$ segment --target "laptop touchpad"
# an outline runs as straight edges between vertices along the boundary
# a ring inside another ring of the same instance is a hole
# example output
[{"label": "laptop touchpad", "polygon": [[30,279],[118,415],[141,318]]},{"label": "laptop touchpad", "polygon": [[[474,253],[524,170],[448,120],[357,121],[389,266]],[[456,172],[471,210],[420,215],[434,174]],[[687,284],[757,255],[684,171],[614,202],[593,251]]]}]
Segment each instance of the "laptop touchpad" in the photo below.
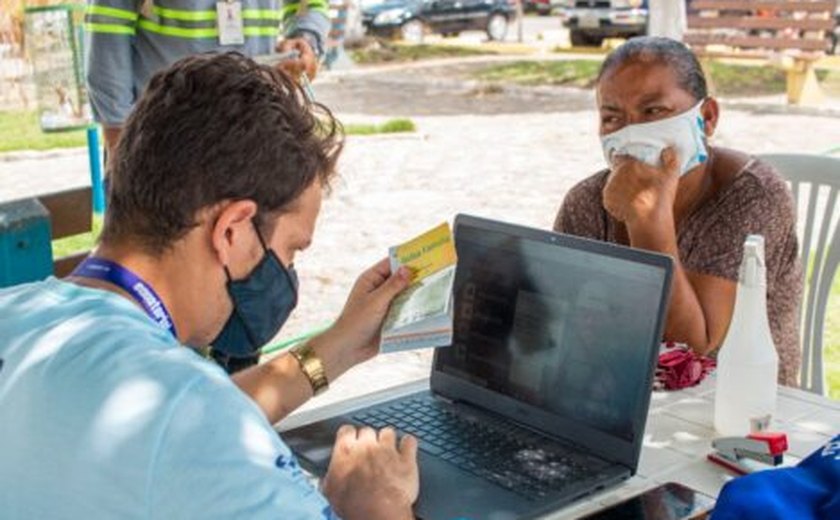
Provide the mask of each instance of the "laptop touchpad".
[{"label": "laptop touchpad", "polygon": [[530,504],[517,495],[464,472],[454,471],[450,464],[420,451],[418,459],[420,467],[420,495],[414,509],[416,514],[423,520],[456,519],[511,520],[521,518]]}]

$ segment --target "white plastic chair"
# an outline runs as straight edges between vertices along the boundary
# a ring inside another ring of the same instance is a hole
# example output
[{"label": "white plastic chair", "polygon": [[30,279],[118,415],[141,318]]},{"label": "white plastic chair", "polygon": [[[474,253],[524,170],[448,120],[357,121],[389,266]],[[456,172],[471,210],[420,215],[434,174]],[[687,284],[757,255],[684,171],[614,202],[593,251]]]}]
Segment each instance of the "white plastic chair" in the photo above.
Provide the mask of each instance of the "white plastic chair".
[{"label": "white plastic chair", "polygon": [[[825,391],[823,359],[824,328],[828,301],[833,280],[840,264],[840,206],[837,201],[840,188],[840,159],[827,156],[799,154],[769,154],[760,156],[760,159],[774,166],[791,185],[797,219],[797,230],[799,238],[800,256],[805,273],[805,287],[800,314],[802,357],[800,385],[803,389],[822,395]],[[806,203],[800,207],[800,199]],[[800,217],[805,214],[804,222]]]}]

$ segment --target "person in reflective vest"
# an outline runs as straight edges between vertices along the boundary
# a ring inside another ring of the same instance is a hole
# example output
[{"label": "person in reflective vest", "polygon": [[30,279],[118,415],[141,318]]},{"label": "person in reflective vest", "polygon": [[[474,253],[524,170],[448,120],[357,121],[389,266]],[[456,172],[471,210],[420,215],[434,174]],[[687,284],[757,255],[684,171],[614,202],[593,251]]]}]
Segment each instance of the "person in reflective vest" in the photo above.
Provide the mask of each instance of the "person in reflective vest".
[{"label": "person in reflective vest", "polygon": [[124,122],[152,75],[184,57],[211,51],[238,51],[253,58],[297,49],[299,57],[282,61],[278,65],[297,77],[304,71],[311,80],[316,75],[319,57],[323,54],[330,26],[327,0],[88,0],[85,21],[87,83],[94,117],[103,127],[107,150],[113,152]]}]

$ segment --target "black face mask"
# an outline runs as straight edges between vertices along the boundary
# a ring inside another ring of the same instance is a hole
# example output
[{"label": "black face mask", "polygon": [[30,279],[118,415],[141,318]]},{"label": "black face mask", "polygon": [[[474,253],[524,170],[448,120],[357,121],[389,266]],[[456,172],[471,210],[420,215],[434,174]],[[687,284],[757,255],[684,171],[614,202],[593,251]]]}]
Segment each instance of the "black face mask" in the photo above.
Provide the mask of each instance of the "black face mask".
[{"label": "black face mask", "polygon": [[259,357],[259,349],[274,337],[288,318],[297,302],[298,279],[293,267],[285,268],[275,253],[267,247],[256,225],[255,230],[265,253],[262,259],[245,279],[233,281],[226,266],[225,273],[227,277],[227,290],[233,304],[233,311],[220,333],[211,343],[213,357],[230,372],[255,364]]}]

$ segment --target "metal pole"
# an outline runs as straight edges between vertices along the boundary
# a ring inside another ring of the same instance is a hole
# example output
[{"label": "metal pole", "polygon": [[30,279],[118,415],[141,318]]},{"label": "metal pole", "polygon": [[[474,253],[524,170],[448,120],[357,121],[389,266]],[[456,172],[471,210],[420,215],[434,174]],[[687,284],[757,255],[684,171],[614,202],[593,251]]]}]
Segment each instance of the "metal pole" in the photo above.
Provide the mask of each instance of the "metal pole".
[{"label": "metal pole", "polygon": [[103,186],[98,131],[97,125],[92,125],[87,128],[87,135],[89,159],[91,175],[91,179],[93,207],[93,212],[98,215],[103,215],[105,208],[105,199]]},{"label": "metal pole", "polygon": [[525,0],[517,0],[516,5],[517,18],[518,22],[517,34],[517,38],[519,43],[523,43],[523,19],[524,15],[523,2]]}]

